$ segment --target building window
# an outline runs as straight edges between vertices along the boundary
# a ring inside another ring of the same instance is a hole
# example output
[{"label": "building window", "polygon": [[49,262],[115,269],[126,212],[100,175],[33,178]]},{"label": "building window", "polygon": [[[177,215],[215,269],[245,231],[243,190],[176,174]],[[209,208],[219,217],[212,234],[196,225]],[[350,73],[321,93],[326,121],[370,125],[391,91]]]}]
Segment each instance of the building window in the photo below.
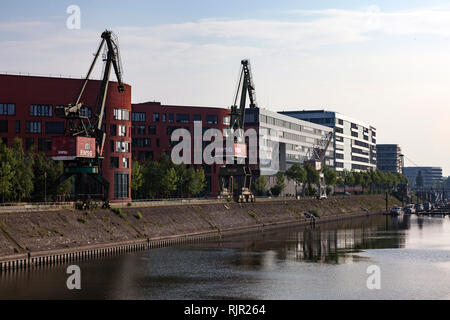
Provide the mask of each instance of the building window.
[{"label": "building window", "polygon": [[189,123],[189,114],[176,114],[176,122],[179,123]]},{"label": "building window", "polygon": [[162,114],[162,122],[166,122],[167,118],[166,120],[167,117],[166,114]]},{"label": "building window", "polygon": [[153,113],[153,122],[159,122],[159,113]]},{"label": "building window", "polygon": [[122,109],[114,109],[114,120],[121,120],[128,121],[130,120],[129,116],[130,112],[128,110]]},{"label": "building window", "polygon": [[200,114],[194,114],[193,117],[193,121],[202,121],[202,118]]},{"label": "building window", "polygon": [[32,104],[34,105],[30,105],[30,114],[31,116],[46,117],[51,117],[52,115],[52,106],[50,105],[36,105]]},{"label": "building window", "polygon": [[160,141],[157,137],[156,142],[156,147],[159,147],[160,145]]},{"label": "building window", "polygon": [[0,115],[15,115],[15,104],[12,104],[0,103]]},{"label": "building window", "polygon": [[110,127],[110,135],[112,136],[116,136],[117,134],[117,128],[116,124],[111,124]]},{"label": "building window", "polygon": [[173,123],[174,121],[174,114],[168,114],[168,121],[169,123]]},{"label": "building window", "polygon": [[230,116],[227,116],[223,117],[223,124],[226,125],[230,125]]},{"label": "building window", "polygon": [[45,122],[45,132],[48,134],[63,134],[65,130],[64,126],[64,122]]},{"label": "building window", "polygon": [[116,152],[129,152],[130,150],[130,143],[126,141],[116,141]]},{"label": "building window", "polygon": [[16,133],[20,133],[20,120],[16,120],[15,123],[15,131]]},{"label": "building window", "polygon": [[110,151],[113,152],[114,152],[114,142],[112,139],[110,142]]},{"label": "building window", "polygon": [[207,115],[206,118],[206,123],[209,124],[218,124],[218,116],[216,115]]},{"label": "building window", "polygon": [[353,132],[352,130],[351,135],[354,137],[358,137],[358,132]]},{"label": "building window", "polygon": [[129,167],[129,158],[125,157],[123,157],[122,160],[123,167],[124,169],[128,169]]},{"label": "building window", "polygon": [[8,121],[6,120],[0,120],[0,133],[7,133],[8,131]]},{"label": "building window", "polygon": [[145,135],[146,133],[146,127],[144,126],[137,126],[137,134],[141,135]]},{"label": "building window", "polygon": [[146,113],[144,112],[133,112],[132,115],[132,121],[141,122],[145,122],[146,120]]},{"label": "building window", "polygon": [[34,122],[36,121],[26,121],[26,133],[41,133],[41,123],[40,121]]},{"label": "building window", "polygon": [[38,150],[41,151],[51,151],[52,149],[52,140],[50,139],[38,139]]},{"label": "building window", "polygon": [[146,148],[151,146],[151,139],[147,138],[133,138],[132,141],[132,147],[135,148]]},{"label": "building window", "polygon": [[119,166],[119,158],[117,157],[110,157],[110,167],[113,169],[117,169]]},{"label": "building window", "polygon": [[114,198],[119,199],[124,198],[128,198],[129,194],[128,192],[129,188],[129,177],[128,173],[120,173],[116,172],[115,174],[114,172]]},{"label": "building window", "polygon": [[156,126],[149,126],[148,129],[148,134],[151,135],[156,135]]},{"label": "building window", "polygon": [[125,137],[126,135],[126,126],[124,125],[119,125],[118,128],[119,129],[118,136]]}]

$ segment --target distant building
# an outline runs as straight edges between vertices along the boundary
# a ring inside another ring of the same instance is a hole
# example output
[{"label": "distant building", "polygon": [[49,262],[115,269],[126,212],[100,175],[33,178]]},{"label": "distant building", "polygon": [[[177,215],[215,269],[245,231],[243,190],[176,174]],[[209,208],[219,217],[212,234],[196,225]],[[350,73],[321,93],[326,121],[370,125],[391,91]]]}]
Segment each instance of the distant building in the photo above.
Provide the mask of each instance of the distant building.
[{"label": "distant building", "polygon": [[377,162],[377,169],[382,170],[380,171],[386,172],[403,173],[403,155],[400,146],[396,144],[376,144]]},{"label": "distant building", "polygon": [[428,188],[435,187],[443,181],[442,172],[442,167],[403,167],[403,175],[407,177],[410,183],[410,187],[416,187],[416,179],[420,172],[423,179],[423,188]]},{"label": "distant building", "polygon": [[279,113],[292,117],[330,127],[335,129],[334,150],[334,154],[335,170],[340,171],[345,169],[359,171],[364,170],[375,169],[377,160],[376,145],[376,129],[373,127],[361,121],[348,117],[337,112],[321,110],[305,110],[301,111],[284,111]]}]

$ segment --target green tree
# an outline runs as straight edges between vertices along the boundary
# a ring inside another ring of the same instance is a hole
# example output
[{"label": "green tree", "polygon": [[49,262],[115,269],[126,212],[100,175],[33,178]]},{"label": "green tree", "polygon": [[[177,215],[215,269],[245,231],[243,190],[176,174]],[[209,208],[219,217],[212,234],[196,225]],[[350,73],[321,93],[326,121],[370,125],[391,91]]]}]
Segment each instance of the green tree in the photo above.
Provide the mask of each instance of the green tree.
[{"label": "green tree", "polygon": [[364,192],[364,188],[366,188],[370,186],[371,184],[371,177],[370,172],[366,171],[364,173],[363,171],[362,184],[363,190]]},{"label": "green tree", "polygon": [[336,171],[332,169],[327,166],[324,166],[323,170],[322,170],[323,172],[326,185],[333,186],[337,183],[337,175]]},{"label": "green tree", "polygon": [[262,175],[255,180],[253,184],[253,189],[256,191],[257,195],[264,195],[267,189],[267,184],[268,182],[266,176]]},{"label": "green tree", "polygon": [[140,161],[132,161],[131,168],[131,183],[130,187],[133,194],[134,192],[134,197],[132,198],[136,198],[136,195],[143,185],[144,181],[144,170],[143,166],[138,162]]},{"label": "green tree", "polygon": [[296,195],[297,197],[298,193],[297,189],[298,185],[302,186],[302,190],[303,189],[303,185],[306,181],[306,176],[307,174],[305,168],[303,167],[298,163],[294,163],[286,172],[286,177],[290,180],[294,181],[295,183],[295,189]]},{"label": "green tree", "polygon": [[313,195],[314,191],[313,190],[313,184],[317,185],[320,181],[320,175],[318,171],[312,166],[309,164],[308,164],[304,166],[304,167],[306,171],[306,181],[308,185],[308,195]]},{"label": "green tree", "polygon": [[353,172],[352,173],[354,180],[354,185],[357,186],[362,186],[363,181],[363,177],[361,172],[355,172],[357,171]]},{"label": "green tree", "polygon": [[3,150],[0,150],[0,193],[2,196],[2,202],[5,202],[5,199],[9,199],[12,193],[12,185],[11,181],[13,177],[13,171],[11,170],[11,166],[8,162],[3,160]]},{"label": "green tree", "polygon": [[191,169],[188,169],[188,178],[189,176],[187,187],[187,191],[190,195],[197,196],[201,194],[204,190],[206,186],[206,178],[203,169],[199,169],[195,170],[193,168],[189,168]]},{"label": "green tree", "polygon": [[154,198],[158,197],[161,193],[161,184],[164,173],[162,170],[161,166],[158,162],[154,161],[148,161],[144,166],[143,175],[144,173],[143,194],[144,196],[150,198]]},{"label": "green tree", "polygon": [[166,171],[162,178],[161,185],[161,194],[166,197],[170,197],[177,188],[178,178],[176,171],[174,167],[171,167]]},{"label": "green tree", "polygon": [[33,178],[34,178],[33,171],[33,157],[25,154],[23,147],[22,140],[16,136],[11,147],[11,151],[13,152],[15,161],[10,161],[12,169],[14,175],[11,181],[13,190],[13,199],[17,201],[21,201],[23,199],[30,199],[32,193],[34,189]]}]

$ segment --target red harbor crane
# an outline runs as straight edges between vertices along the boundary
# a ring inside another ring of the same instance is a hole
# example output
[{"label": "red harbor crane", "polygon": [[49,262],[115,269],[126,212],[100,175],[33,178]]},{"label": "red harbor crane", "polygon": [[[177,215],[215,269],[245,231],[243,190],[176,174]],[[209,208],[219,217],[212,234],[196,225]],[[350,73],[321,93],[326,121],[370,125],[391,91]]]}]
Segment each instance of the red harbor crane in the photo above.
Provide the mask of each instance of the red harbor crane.
[{"label": "red harbor crane", "polygon": [[[255,87],[253,82],[250,64],[249,60],[242,60],[239,82],[233,105],[231,107],[229,133],[234,136],[233,163],[227,164],[221,167],[219,172],[220,192],[219,198],[229,198],[233,197],[237,202],[254,202],[255,198],[251,190],[252,176],[252,172],[249,165],[245,161],[247,157],[247,145],[245,141],[244,131],[245,111],[245,107],[248,93],[250,103],[249,108],[258,108],[256,101],[255,91]],[[239,93],[240,97],[239,107],[237,104]]]},{"label": "red harbor crane", "polygon": [[[122,82],[122,69],[117,38],[112,31],[105,30],[101,36],[102,40],[84,81],[80,92],[73,104],[55,110],[55,115],[66,119],[66,132],[64,136],[54,138],[52,152],[54,160],[62,160],[64,164],[64,171],[57,181],[55,188],[71,177],[75,177],[75,196],[77,201],[81,200],[85,208],[96,204],[93,200],[100,198],[103,202],[103,207],[108,207],[109,182],[104,178],[101,171],[106,133],[102,126],[105,113],[108,111],[105,106],[111,70],[113,67],[118,83],[117,89],[121,93],[126,90]],[[81,100],[94,67],[105,44],[103,76],[100,87],[95,117],[91,120],[86,113],[86,109]],[[89,186],[89,179],[96,182],[100,193],[91,192]]]}]

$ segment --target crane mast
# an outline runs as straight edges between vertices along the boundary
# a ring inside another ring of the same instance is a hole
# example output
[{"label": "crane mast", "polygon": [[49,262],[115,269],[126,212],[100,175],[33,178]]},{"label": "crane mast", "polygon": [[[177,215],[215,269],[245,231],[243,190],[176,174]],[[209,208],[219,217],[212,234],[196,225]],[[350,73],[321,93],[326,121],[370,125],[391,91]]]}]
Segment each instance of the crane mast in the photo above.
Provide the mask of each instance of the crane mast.
[{"label": "crane mast", "polygon": [[321,199],[327,199],[326,189],[326,185],[324,176],[323,169],[325,165],[325,160],[326,152],[334,136],[334,132],[330,131],[309,151],[308,156],[308,160],[303,163],[306,165],[310,165],[316,169],[319,173],[318,198]]},{"label": "crane mast", "polygon": [[[255,198],[251,191],[252,173],[249,165],[244,162],[247,156],[247,146],[245,142],[245,138],[243,133],[245,118],[245,108],[248,94],[250,103],[249,108],[257,108],[255,89],[252,76],[250,64],[249,60],[242,60],[238,87],[230,113],[230,123],[229,130],[234,140],[234,153],[238,149],[245,150],[244,154],[234,154],[232,164],[227,164],[220,168],[219,174],[220,188],[221,189],[219,198],[229,198],[234,197],[236,201],[240,202],[249,201],[254,202]],[[236,104],[239,99],[239,105]]]},{"label": "crane mast", "polygon": [[[56,187],[73,176],[75,176],[76,182],[76,197],[83,199],[83,206],[89,206],[91,199],[99,195],[90,195],[86,189],[88,184],[87,181],[88,176],[98,183],[103,189],[102,199],[104,208],[109,206],[108,201],[109,182],[101,175],[101,170],[106,133],[102,129],[103,119],[106,109],[105,105],[108,92],[109,81],[111,69],[114,69],[118,84],[117,88],[120,93],[124,92],[125,88],[122,81],[122,70],[118,43],[117,38],[111,31],[107,30],[100,35],[102,39],[92,63],[84,80],[80,91],[74,103],[60,109],[55,110],[55,114],[60,117],[65,118],[67,123],[65,136],[54,138],[53,160],[64,160],[64,173],[59,177]],[[81,101],[93,70],[103,48],[105,51],[103,55],[104,66],[102,79],[99,92],[94,122],[84,113],[85,107]]]}]

